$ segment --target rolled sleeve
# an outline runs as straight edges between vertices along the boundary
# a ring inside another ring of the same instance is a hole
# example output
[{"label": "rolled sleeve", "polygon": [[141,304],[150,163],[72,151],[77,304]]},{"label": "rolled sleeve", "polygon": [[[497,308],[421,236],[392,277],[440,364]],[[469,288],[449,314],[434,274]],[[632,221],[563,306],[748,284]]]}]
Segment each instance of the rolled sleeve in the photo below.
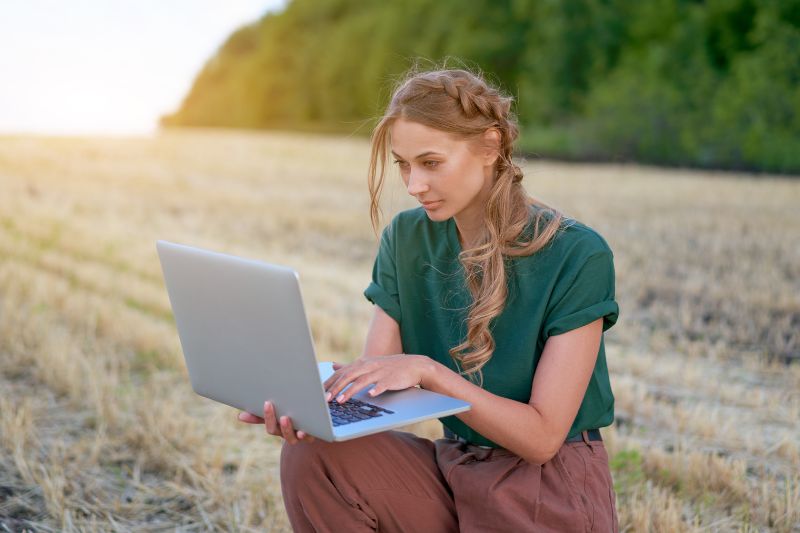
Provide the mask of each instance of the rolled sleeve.
[{"label": "rolled sleeve", "polygon": [[577,274],[566,277],[554,291],[554,302],[547,313],[542,331],[544,341],[551,336],[565,333],[591,323],[599,318],[603,318],[603,331],[609,330],[618,320],[619,308],[615,299],[615,280],[613,256],[609,249],[589,256],[577,270]]},{"label": "rolled sleeve", "polygon": [[371,282],[364,292],[364,296],[371,302],[380,307],[399,324],[401,323],[402,315],[398,289],[398,285],[394,243],[392,237],[392,227],[390,226],[383,231],[378,251],[373,268]]}]

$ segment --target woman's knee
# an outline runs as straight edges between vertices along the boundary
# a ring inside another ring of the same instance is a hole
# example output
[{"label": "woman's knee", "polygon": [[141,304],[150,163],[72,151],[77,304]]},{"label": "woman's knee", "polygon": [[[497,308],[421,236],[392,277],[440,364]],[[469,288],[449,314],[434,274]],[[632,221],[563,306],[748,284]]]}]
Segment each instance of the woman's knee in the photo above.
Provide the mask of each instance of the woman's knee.
[{"label": "woman's knee", "polygon": [[354,461],[361,463],[369,463],[371,459],[383,462],[388,449],[403,449],[398,446],[404,444],[408,445],[407,441],[415,437],[403,433],[390,431],[342,442],[328,442],[317,439],[312,442],[299,442],[295,444],[289,444],[284,441],[281,453],[281,477],[285,476],[290,479],[299,476],[309,476],[314,477],[315,473],[337,471],[340,465]]},{"label": "woman's knee", "polygon": [[284,441],[281,452],[281,476],[291,478],[299,476],[313,476],[314,472],[327,471],[343,458],[345,449],[360,445],[360,440],[334,443],[317,439],[311,442],[299,442],[295,444],[290,444]]},{"label": "woman's knee", "polygon": [[290,444],[284,441],[281,449],[280,464],[281,478],[283,479],[309,475],[314,467],[322,462],[325,454],[323,448],[331,444],[324,441],[316,440],[312,442],[299,442],[295,444]]}]

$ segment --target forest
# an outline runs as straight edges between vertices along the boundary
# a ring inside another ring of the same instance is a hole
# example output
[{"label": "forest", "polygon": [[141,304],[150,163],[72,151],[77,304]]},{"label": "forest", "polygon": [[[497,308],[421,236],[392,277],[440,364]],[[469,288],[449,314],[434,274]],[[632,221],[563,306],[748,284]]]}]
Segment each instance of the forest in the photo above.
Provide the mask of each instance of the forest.
[{"label": "forest", "polygon": [[523,129],[518,149],[524,154],[566,160],[639,162],[661,165],[800,174],[800,0],[559,0],[475,0],[468,3],[451,0],[405,0],[397,3],[372,0],[292,0],[287,6],[235,31],[202,68],[178,110],[161,118],[161,125],[299,130],[367,134],[387,102],[393,86],[412,65],[427,68],[442,66],[479,70],[516,99],[516,112]]}]

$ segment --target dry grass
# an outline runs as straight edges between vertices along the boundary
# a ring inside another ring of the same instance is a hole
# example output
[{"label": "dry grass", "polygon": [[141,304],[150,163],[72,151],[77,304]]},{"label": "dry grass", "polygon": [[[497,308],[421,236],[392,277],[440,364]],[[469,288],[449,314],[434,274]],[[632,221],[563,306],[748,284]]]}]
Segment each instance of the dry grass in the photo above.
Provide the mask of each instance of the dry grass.
[{"label": "dry grass", "polygon": [[[368,148],[363,140],[267,133],[188,131],[164,134],[153,139],[85,139],[8,137],[0,139],[0,530],[79,531],[173,530],[288,531],[278,481],[278,443],[255,428],[236,423],[234,411],[193,395],[189,387],[155,252],[154,240],[163,238],[295,266],[303,276],[304,294],[319,352],[323,358],[348,360],[359,352],[371,308],[361,295],[369,276],[375,243],[369,224],[363,178]],[[615,251],[621,320],[606,336],[619,418],[605,433],[617,488],[620,521],[625,531],[800,531],[800,210],[800,181],[654,169],[634,166],[528,164],[528,188],[541,198],[601,231]],[[386,214],[412,205],[396,185],[387,192]],[[436,422],[415,426],[414,430],[431,438],[441,434]]]}]

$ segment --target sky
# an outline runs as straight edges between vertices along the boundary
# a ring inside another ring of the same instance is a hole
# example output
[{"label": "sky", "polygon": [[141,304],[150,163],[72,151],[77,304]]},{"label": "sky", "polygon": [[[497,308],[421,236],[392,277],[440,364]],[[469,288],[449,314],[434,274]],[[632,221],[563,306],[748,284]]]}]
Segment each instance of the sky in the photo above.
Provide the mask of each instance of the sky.
[{"label": "sky", "polygon": [[233,31],[243,25],[257,20],[268,11],[281,10],[288,0],[4,0],[0,4],[0,133],[32,133],[54,135],[79,135],[92,134],[126,135],[153,134],[161,115],[177,109],[199,70]]}]

